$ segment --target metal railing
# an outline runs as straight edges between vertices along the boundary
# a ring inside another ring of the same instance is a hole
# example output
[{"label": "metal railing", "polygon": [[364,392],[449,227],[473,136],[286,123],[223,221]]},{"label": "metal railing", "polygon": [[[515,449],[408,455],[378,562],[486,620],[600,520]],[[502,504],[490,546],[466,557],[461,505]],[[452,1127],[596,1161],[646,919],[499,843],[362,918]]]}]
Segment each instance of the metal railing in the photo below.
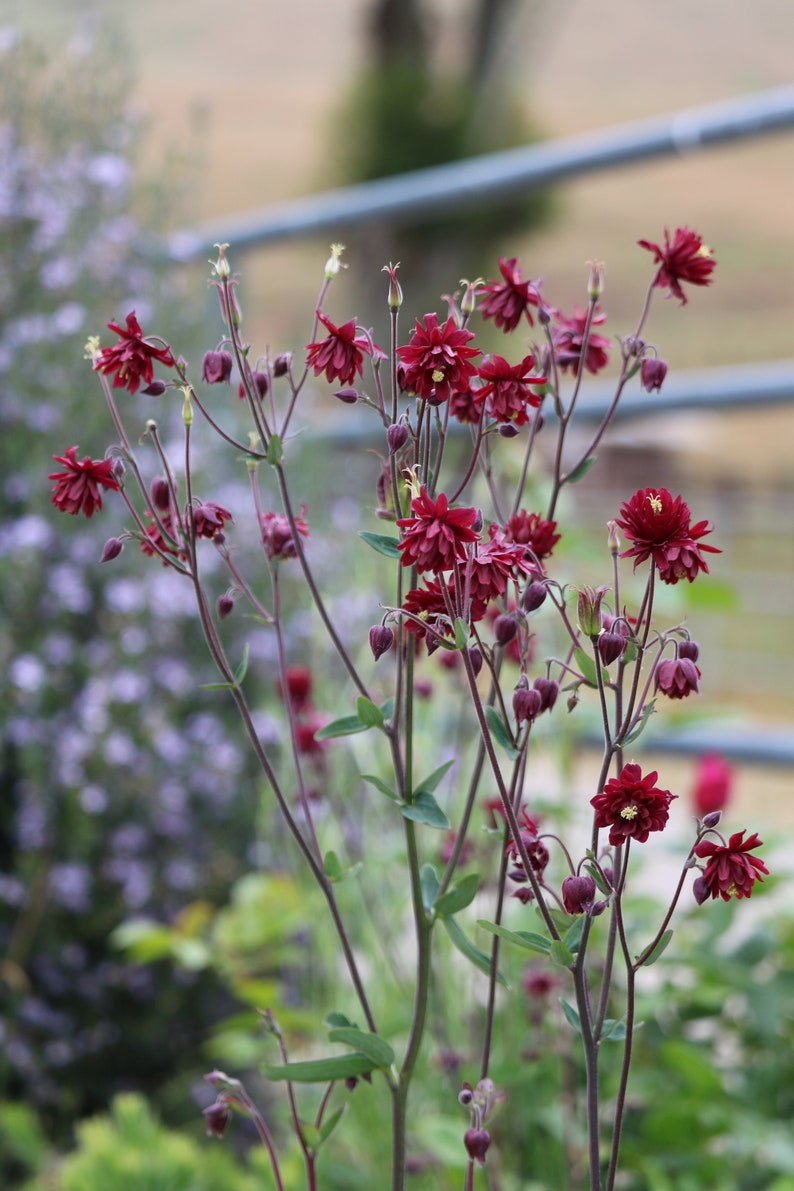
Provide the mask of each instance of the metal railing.
[{"label": "metal railing", "polygon": [[328,231],[333,235],[349,225],[384,219],[400,224],[440,209],[461,208],[488,201],[498,201],[584,173],[593,172],[778,132],[794,127],[794,85],[624,125],[608,129],[481,156],[297,199],[284,204],[182,230],[170,237],[167,250],[175,261],[203,259],[215,243],[231,242],[236,250]]}]

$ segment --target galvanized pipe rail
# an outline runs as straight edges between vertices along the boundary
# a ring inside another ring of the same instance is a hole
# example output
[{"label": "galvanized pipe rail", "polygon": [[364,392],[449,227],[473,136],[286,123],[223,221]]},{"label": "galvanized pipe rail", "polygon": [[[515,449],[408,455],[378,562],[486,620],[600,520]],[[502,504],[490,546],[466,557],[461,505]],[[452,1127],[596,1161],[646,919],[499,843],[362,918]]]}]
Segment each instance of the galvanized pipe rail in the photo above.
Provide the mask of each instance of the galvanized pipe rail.
[{"label": "galvanized pipe rail", "polygon": [[578,175],[778,132],[794,128],[794,86],[787,86],[731,100],[588,133],[486,155],[301,198],[279,205],[181,230],[171,236],[166,247],[172,260],[184,262],[205,258],[213,243],[228,242],[237,250],[322,232],[335,237],[347,226],[386,219],[393,223],[407,223],[430,212],[462,208],[487,201],[498,201]]}]

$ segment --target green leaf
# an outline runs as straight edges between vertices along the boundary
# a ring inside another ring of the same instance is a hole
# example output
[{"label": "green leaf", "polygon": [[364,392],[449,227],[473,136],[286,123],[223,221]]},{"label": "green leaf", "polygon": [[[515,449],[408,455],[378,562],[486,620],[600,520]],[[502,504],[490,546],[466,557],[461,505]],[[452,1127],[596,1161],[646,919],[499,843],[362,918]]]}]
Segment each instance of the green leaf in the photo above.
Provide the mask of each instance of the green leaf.
[{"label": "green leaf", "polygon": [[599,890],[606,895],[610,895],[612,891],[598,867],[594,864],[584,866],[587,872],[594,880]]},{"label": "green leaf", "polygon": [[429,914],[433,913],[434,904],[440,885],[440,881],[434,865],[426,864],[420,868],[420,882],[422,893],[422,900],[425,911]]},{"label": "green leaf", "polygon": [[345,1106],[343,1105],[328,1117],[322,1126],[320,1133],[320,1144],[326,1141],[333,1131],[343,1115],[345,1111]]},{"label": "green leaf", "polygon": [[360,779],[372,785],[388,798],[393,801],[399,801],[398,795],[386,782],[374,775],[362,774]]},{"label": "green leaf", "polygon": [[674,933],[672,929],[666,929],[655,946],[647,955],[644,951],[637,960],[637,964],[647,967],[655,963],[663,954],[672,938]]},{"label": "green leaf", "polygon": [[370,1073],[377,1068],[377,1064],[362,1052],[313,1060],[276,1065],[261,1065],[260,1070],[264,1077],[272,1081],[287,1081],[303,1083],[314,1083],[345,1079]]},{"label": "green leaf", "polygon": [[322,1141],[321,1133],[313,1123],[301,1119],[299,1122],[301,1134],[308,1149],[315,1151],[318,1149]]},{"label": "green leaf", "polygon": [[338,857],[334,851],[330,850],[325,854],[324,861],[324,872],[326,877],[333,882],[338,881],[343,877],[344,871]]},{"label": "green leaf", "polygon": [[462,618],[458,617],[455,622],[455,642],[456,648],[460,651],[466,650],[470,634],[470,630],[468,624]]},{"label": "green leaf", "polygon": [[631,743],[637,739],[644,730],[651,716],[655,711],[655,698],[644,707],[640,721],[636,728],[621,742],[621,747]]},{"label": "green leaf", "polygon": [[561,940],[554,940],[551,942],[550,953],[552,961],[559,966],[569,969],[573,966],[574,960],[574,956]]},{"label": "green leaf", "polygon": [[274,466],[280,462],[283,457],[283,450],[281,441],[278,435],[274,433],[271,436],[268,444],[266,458],[268,463]]},{"label": "green leaf", "polygon": [[350,1027],[356,1028],[355,1023],[350,1021],[345,1014],[334,1011],[329,1012],[324,1020],[324,1025],[330,1029]]},{"label": "green leaf", "polygon": [[412,821],[445,830],[449,829],[451,825],[449,820],[431,793],[423,790],[417,794],[413,803],[409,804],[402,804],[401,811],[403,817]]},{"label": "green leaf", "polygon": [[[462,954],[477,968],[486,975],[491,976],[491,958],[474,946],[461,929],[454,917],[446,917],[441,920],[454,946]],[[497,971],[496,979],[499,984],[509,990],[510,985],[502,974]]]},{"label": "green leaf", "polygon": [[586,920],[586,916],[582,914],[578,916],[563,937],[563,943],[569,950],[574,953],[578,951]]},{"label": "green leaf", "polygon": [[[627,1030],[625,1021],[621,1019],[605,1019],[603,1025],[602,1032],[599,1041],[611,1041],[620,1042],[625,1040],[627,1035]],[[634,1030],[641,1029],[644,1023],[640,1021],[634,1023]]]},{"label": "green leaf", "polygon": [[390,1045],[376,1034],[365,1032],[353,1027],[342,1027],[331,1030],[328,1036],[330,1042],[340,1042],[352,1047],[372,1061],[378,1069],[387,1069],[393,1064],[395,1057],[394,1052]]},{"label": "green leaf", "polygon": [[452,915],[469,906],[474,899],[478,891],[480,882],[478,874],[470,874],[459,881],[435,902],[434,907],[436,914],[443,916]]},{"label": "green leaf", "polygon": [[426,793],[432,794],[437,788],[443,778],[454,763],[454,758],[441,766],[434,771],[427,777],[419,782],[415,791],[415,795]]},{"label": "green leaf", "polygon": [[[595,664],[592,658],[581,648],[577,647],[574,651],[574,656],[577,664],[588,685],[593,687],[597,687],[598,683],[597,673]],[[608,686],[609,682],[608,671],[602,667],[601,672],[603,684]]]},{"label": "green leaf", "polygon": [[359,536],[377,552],[390,558],[399,559],[401,556],[398,547],[398,539],[391,536],[364,531],[360,531]]},{"label": "green leaf", "polygon": [[568,482],[574,484],[581,480],[589,471],[595,463],[597,458],[596,456],[588,456],[568,477]]},{"label": "green leaf", "polygon": [[244,650],[242,659],[234,673],[234,684],[237,686],[241,685],[246,675],[249,662],[249,645],[246,643]]},{"label": "green leaf", "polygon": [[358,720],[367,727],[381,727],[384,722],[384,712],[370,700],[364,696],[358,696],[356,704]]},{"label": "green leaf", "polygon": [[493,738],[500,746],[512,762],[519,756],[518,750],[514,747],[512,739],[508,729],[495,707],[487,706],[485,710],[486,719]]},{"label": "green leaf", "polygon": [[539,952],[548,956],[551,948],[551,941],[544,936],[534,932],[518,931],[512,931],[500,925],[483,920],[478,920],[478,925],[490,933],[494,934],[524,949]]},{"label": "green leaf", "polygon": [[566,1018],[571,1026],[581,1035],[581,1026],[579,1014],[564,998],[560,998],[560,1003]]},{"label": "green leaf", "polygon": [[315,740],[322,740],[360,733],[368,730],[369,725],[361,722],[357,715],[342,717],[330,723],[315,733]]}]

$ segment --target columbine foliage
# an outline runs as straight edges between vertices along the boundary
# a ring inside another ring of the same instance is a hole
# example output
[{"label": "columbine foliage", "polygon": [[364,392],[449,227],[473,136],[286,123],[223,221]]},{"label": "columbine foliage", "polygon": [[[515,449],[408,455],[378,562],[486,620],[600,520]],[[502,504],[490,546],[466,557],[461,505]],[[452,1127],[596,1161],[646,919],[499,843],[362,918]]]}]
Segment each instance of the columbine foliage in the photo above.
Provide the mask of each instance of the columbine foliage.
[{"label": "columbine foliage", "polygon": [[[233,702],[282,819],[320,895],[350,981],[352,1017],[333,1011],[323,1055],[294,1061],[280,1024],[268,1009],[261,1017],[279,1052],[263,1074],[287,1085],[291,1117],[309,1188],[320,1186],[316,1160],[361,1076],[385,1089],[392,1102],[391,1187],[399,1191],[415,1158],[406,1143],[413,1126],[411,1091],[424,1048],[433,1044],[428,1009],[441,923],[450,945],[480,973],[481,1006],[467,1043],[460,1140],[467,1189],[493,1157],[491,1119],[511,1089],[493,1083],[492,1039],[512,1011],[499,948],[529,950],[547,962],[546,976],[532,967],[532,989],[559,991],[564,1023],[578,1036],[584,1079],[566,1094],[581,1125],[566,1142],[567,1177],[597,1191],[614,1191],[636,1022],[636,978],[670,944],[673,915],[694,869],[694,901],[748,897],[766,872],[756,834],[721,837],[716,814],[696,822],[669,903],[649,929],[629,913],[632,862],[671,821],[676,795],[629,757],[659,697],[682,699],[698,691],[698,650],[685,627],[660,625],[654,604],[658,584],[705,581],[708,526],[664,488],[644,488],[628,498],[605,533],[603,584],[573,587],[555,567],[559,497],[592,464],[627,383],[657,351],[642,338],[654,290],[709,284],[715,261],[695,233],[679,228],[662,248],[644,240],[656,263],[637,325],[619,344],[620,371],[612,404],[588,441],[573,449],[568,438],[586,373],[602,369],[615,345],[593,331],[603,324],[601,267],[590,270],[587,308],[567,317],[552,308],[539,283],[524,282],[517,259],[500,261],[501,281],[467,284],[459,306],[451,299],[445,322],[426,312],[402,343],[397,266],[387,266],[391,340],[387,353],[354,318],[337,325],[323,312],[342,249],[331,250],[307,355],[251,358],[225,245],[212,266],[226,332],[213,355],[233,358],[252,425],[247,440],[203,389],[177,351],[134,318],[108,324],[118,341],[89,347],[116,433],[105,459],[129,515],[129,529],[105,553],[112,562],[124,541],[173,571],[191,589],[210,655]],[[348,387],[337,393],[346,407],[363,406],[384,446],[376,517],[394,529],[344,544],[342,558],[372,547],[381,556],[380,588],[371,594],[369,643],[350,639],[317,579],[311,512],[295,501],[290,438],[311,371]],[[368,861],[351,832],[333,830],[344,805],[333,791],[334,764],[349,736],[371,742],[360,783],[382,807],[382,831],[403,836],[403,885],[410,893],[414,935],[410,1016],[405,1031],[384,1025],[384,973],[361,961],[355,922],[345,911],[337,887]],[[556,725],[585,698],[598,710],[604,751],[592,778],[590,824],[582,826],[588,800],[559,828],[533,806],[532,747],[546,720]],[[246,606],[263,632],[273,634],[290,762],[259,733],[247,693],[247,660],[231,661],[220,623]],[[331,723],[315,715],[311,668],[295,667],[285,629],[284,568],[297,572],[342,673]],[[239,509],[225,509],[198,485],[192,464],[197,435],[215,435],[241,456],[249,481],[256,534],[245,552]],[[474,740],[471,750],[436,749],[422,730],[425,654],[453,673],[463,704],[461,732]],[[233,1109],[253,1119],[281,1188],[281,1160],[270,1124],[240,1082],[214,1070],[208,1078],[217,1096],[205,1113],[210,1134],[222,1135]],[[184,442],[178,455],[167,450],[156,421],[117,390],[135,394],[141,383],[181,406]],[[536,325],[538,342],[506,349],[517,363],[477,347],[477,301],[504,334]],[[527,507],[528,480],[544,420],[556,438],[541,507]],[[491,826],[481,874],[462,872],[475,841],[474,811],[483,799]],[[99,511],[99,500],[67,499],[58,474],[52,500],[68,513]],[[604,1054],[617,1046],[622,1057],[609,1098],[600,1095]],[[203,383],[226,385],[232,374],[225,357],[203,362]],[[292,1085],[307,1083],[326,1088],[312,1109]],[[209,551],[227,572],[224,591],[207,561]],[[384,1185],[387,1177],[373,1153],[369,1181]],[[446,832],[439,866],[433,828]],[[622,557],[644,578],[638,586]]]}]

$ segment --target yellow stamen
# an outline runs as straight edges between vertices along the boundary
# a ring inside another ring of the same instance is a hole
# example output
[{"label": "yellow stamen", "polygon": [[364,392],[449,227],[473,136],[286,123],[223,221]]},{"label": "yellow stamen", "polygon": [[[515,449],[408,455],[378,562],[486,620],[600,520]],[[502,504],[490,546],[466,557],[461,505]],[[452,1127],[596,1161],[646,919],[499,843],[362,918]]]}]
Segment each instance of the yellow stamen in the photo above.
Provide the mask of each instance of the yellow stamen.
[{"label": "yellow stamen", "polygon": [[620,817],[626,820],[634,820],[638,813],[638,807],[634,803],[623,808],[620,812]]},{"label": "yellow stamen", "polygon": [[662,513],[663,503],[661,499],[658,495],[648,495],[648,500],[654,513],[657,514]]},{"label": "yellow stamen", "polygon": [[434,383],[438,383],[444,380],[444,372],[438,369],[434,369],[432,373],[432,379]]}]

